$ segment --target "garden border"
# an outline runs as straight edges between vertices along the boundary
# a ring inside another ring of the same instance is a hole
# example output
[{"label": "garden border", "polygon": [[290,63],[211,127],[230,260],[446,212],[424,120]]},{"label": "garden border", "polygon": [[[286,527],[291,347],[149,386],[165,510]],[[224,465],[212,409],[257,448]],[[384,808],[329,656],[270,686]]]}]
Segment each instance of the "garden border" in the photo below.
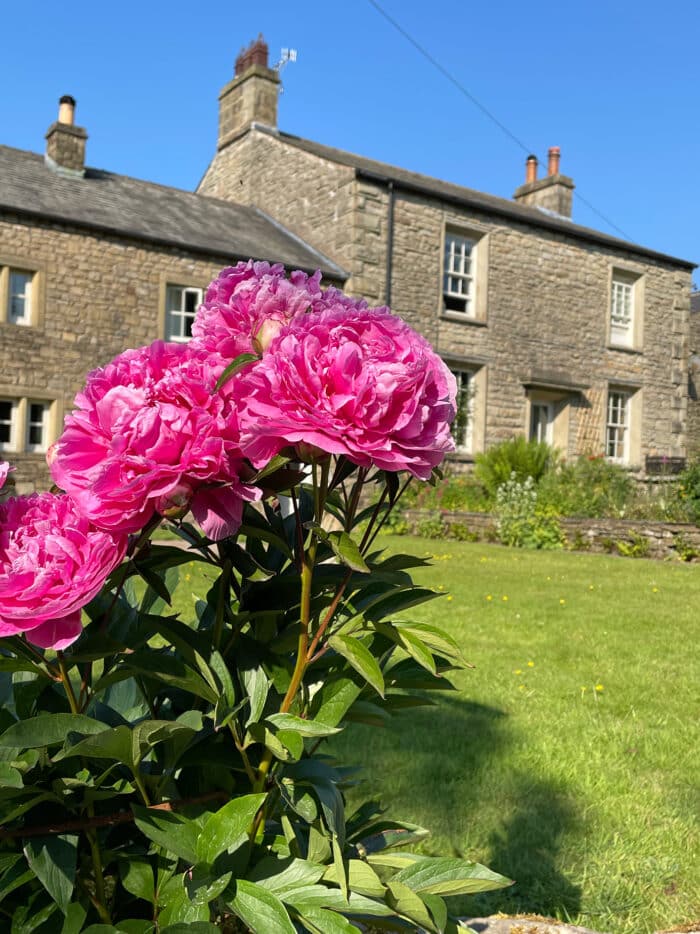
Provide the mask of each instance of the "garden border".
[{"label": "garden border", "polygon": [[[559,517],[558,521],[566,542],[565,547],[575,551],[616,554],[667,560],[672,558],[688,561],[700,561],[700,527],[690,523],[604,518],[581,518]],[[494,514],[453,510],[407,509],[401,513],[411,534],[419,534],[427,528],[435,533],[427,537],[445,537],[465,540],[499,542]]]}]

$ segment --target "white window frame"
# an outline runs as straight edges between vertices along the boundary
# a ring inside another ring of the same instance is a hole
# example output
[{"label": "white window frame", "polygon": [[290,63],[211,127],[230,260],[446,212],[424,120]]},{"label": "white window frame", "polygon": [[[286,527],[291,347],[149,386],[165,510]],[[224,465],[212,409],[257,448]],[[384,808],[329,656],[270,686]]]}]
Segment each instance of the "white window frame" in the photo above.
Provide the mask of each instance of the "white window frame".
[{"label": "white window frame", "polygon": [[442,302],[444,313],[457,315],[473,319],[476,315],[476,302],[477,241],[472,237],[447,229],[445,233],[443,263]]},{"label": "white window frame", "polygon": [[[195,286],[188,286],[167,282],[165,290],[165,335],[167,341],[185,343],[191,339],[191,335],[187,333],[187,323],[190,322],[190,329],[195,317],[196,311],[203,299],[203,289]],[[195,310],[191,312],[186,309],[186,298],[189,294],[195,296]],[[172,301],[179,292],[179,302]]]},{"label": "white window frame", "polygon": [[[48,450],[49,442],[49,434],[51,407],[51,403],[46,401],[27,399],[25,427],[25,451],[29,453],[44,453]],[[32,420],[32,406],[41,407],[41,416],[40,420]],[[40,442],[31,442],[32,428],[38,428],[40,431]]]},{"label": "white window frame", "polygon": [[632,394],[624,390],[613,388],[608,391],[606,407],[605,452],[606,458],[614,463],[625,464],[629,463],[630,456],[631,398]]},{"label": "white window frame", "polygon": [[17,446],[18,436],[17,429],[18,423],[19,401],[16,399],[1,397],[0,403],[8,403],[10,406],[10,413],[9,418],[5,418],[0,412],[0,425],[3,427],[9,427],[9,437],[7,441],[0,440],[0,451],[17,452]]},{"label": "white window frame", "polygon": [[[529,438],[538,442],[544,442],[552,446],[553,440],[555,407],[553,402],[537,400],[531,402],[530,407],[530,421]],[[544,423],[538,416],[536,418],[536,413],[541,411],[545,413]],[[544,432],[541,431],[541,426],[544,424]]]},{"label": "white window frame", "polygon": [[[5,320],[9,323],[21,326],[30,326],[32,322],[33,303],[32,296],[35,273],[31,270],[9,267],[7,271],[8,286],[7,291],[7,301],[5,311]],[[13,314],[13,304],[15,299],[22,302],[22,313],[19,317]],[[17,277],[24,279],[22,291],[13,291],[13,280]]]},{"label": "white window frame", "polygon": [[[474,421],[475,409],[474,404],[475,382],[475,371],[471,369],[450,367],[451,371],[457,382],[456,404],[457,410],[452,426],[452,434],[455,444],[455,453],[469,454],[473,453],[474,435]],[[459,425],[460,413],[465,411],[466,406],[466,423]]]},{"label": "white window frame", "polygon": [[634,281],[613,271],[611,283],[610,310],[610,340],[612,344],[623,346],[632,346],[634,342],[635,285]]}]

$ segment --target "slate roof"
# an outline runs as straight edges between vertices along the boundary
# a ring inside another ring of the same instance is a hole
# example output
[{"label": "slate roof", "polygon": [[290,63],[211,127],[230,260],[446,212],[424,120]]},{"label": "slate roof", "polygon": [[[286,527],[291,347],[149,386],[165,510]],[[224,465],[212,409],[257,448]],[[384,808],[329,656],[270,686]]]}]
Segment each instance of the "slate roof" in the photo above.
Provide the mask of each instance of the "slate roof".
[{"label": "slate roof", "polygon": [[358,176],[378,181],[392,181],[395,186],[404,190],[435,197],[443,201],[501,216],[530,225],[553,230],[589,242],[616,250],[622,250],[690,269],[695,268],[695,263],[664,254],[574,223],[569,219],[506,199],[481,192],[321,144],[259,124],[252,124],[257,131],[278,138],[285,143],[325,159],[354,168]]},{"label": "slate roof", "polygon": [[241,205],[88,167],[83,177],[67,177],[49,168],[41,155],[0,145],[0,208],[42,219],[72,224],[106,233],[136,238],[160,245],[178,247],[187,251],[234,260],[250,258],[280,262],[289,267],[312,271],[320,268],[324,276],[344,281],[348,274],[329,258],[287,230],[259,209]]}]

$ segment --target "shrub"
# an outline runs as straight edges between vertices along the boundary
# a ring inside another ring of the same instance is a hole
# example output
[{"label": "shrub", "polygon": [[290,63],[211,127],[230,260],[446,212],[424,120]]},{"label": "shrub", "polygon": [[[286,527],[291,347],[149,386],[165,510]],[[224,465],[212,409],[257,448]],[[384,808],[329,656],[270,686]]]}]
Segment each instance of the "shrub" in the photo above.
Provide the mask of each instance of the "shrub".
[{"label": "shrub", "polygon": [[563,538],[556,516],[549,510],[538,509],[536,485],[532,477],[528,477],[522,482],[518,481],[514,471],[508,480],[497,489],[496,500],[497,528],[500,541],[508,546],[539,548],[547,549],[561,547]]},{"label": "shrub", "polygon": [[402,506],[424,509],[437,509],[488,512],[492,505],[492,499],[486,490],[472,474],[448,474],[434,485],[424,484],[414,484],[409,487],[402,501]]},{"label": "shrub", "polygon": [[605,517],[622,517],[628,507],[634,492],[634,481],[623,468],[606,460],[601,456],[582,456],[572,463],[563,463],[543,477],[538,490],[540,505],[549,507],[557,514],[563,516],[600,518]]},{"label": "shrub", "polygon": [[696,462],[687,467],[688,468],[679,475],[679,481],[677,489],[677,496],[689,521],[700,525],[700,462]]},{"label": "shrub", "polygon": [[523,482],[529,477],[533,480],[533,484],[537,485],[545,474],[557,463],[557,453],[553,448],[544,442],[528,441],[521,435],[492,446],[486,451],[476,455],[475,476],[491,496],[495,497],[498,489],[514,475],[516,480]]}]

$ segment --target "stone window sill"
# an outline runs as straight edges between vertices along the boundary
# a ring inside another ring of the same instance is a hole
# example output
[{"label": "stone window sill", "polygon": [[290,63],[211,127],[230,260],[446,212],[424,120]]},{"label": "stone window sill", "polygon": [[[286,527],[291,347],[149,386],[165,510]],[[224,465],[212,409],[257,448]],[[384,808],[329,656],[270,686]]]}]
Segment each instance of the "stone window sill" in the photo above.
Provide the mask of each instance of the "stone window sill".
[{"label": "stone window sill", "polygon": [[443,319],[451,321],[458,322],[468,325],[480,327],[486,327],[488,322],[484,319],[472,317],[456,312],[442,311],[440,317]]},{"label": "stone window sill", "polygon": [[639,347],[620,345],[609,343],[606,349],[618,352],[635,355],[643,355],[643,349]]}]

